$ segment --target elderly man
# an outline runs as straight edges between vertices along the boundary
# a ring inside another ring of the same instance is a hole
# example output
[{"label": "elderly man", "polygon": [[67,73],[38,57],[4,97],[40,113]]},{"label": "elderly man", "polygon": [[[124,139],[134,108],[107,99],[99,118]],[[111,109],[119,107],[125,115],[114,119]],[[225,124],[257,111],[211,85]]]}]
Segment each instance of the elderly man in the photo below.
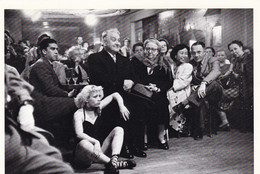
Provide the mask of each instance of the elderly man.
[{"label": "elderly man", "polygon": [[174,109],[177,112],[183,109],[185,105],[189,103],[191,105],[194,112],[193,119],[193,135],[195,140],[201,140],[203,137],[202,128],[205,126],[201,123],[205,117],[206,112],[205,101],[206,100],[208,101],[210,106],[214,108],[214,107],[218,102],[221,97],[222,93],[222,87],[215,81],[221,73],[218,59],[214,57],[207,57],[205,50],[205,44],[202,42],[197,42],[192,45],[191,50],[192,55],[193,59],[190,63],[194,66],[192,83],[191,81],[193,91],[186,101],[182,102],[182,104],[176,106]]},{"label": "elderly man", "polygon": [[58,121],[62,120],[68,123],[71,121],[73,114],[77,109],[73,99],[74,91],[69,92],[69,93],[61,88],[61,85],[56,74],[55,74],[52,63],[57,58],[58,54],[58,47],[57,42],[53,39],[44,39],[40,44],[40,49],[42,56],[36,63],[32,65],[29,78],[29,82],[35,87],[35,89],[32,94],[32,96],[35,100],[34,106],[36,107],[34,112],[36,125],[40,126],[50,130],[49,124],[47,123],[52,123],[54,121]]},{"label": "elderly man", "polygon": [[[120,46],[120,32],[115,28],[110,29],[102,33],[102,37],[104,49],[100,52],[90,55],[87,63],[88,65],[88,71],[90,79],[90,83],[104,87],[104,92],[105,96],[118,91],[123,98],[127,107],[131,113],[131,108],[133,108],[133,105],[131,101],[132,96],[128,93],[134,85],[134,73],[130,63],[129,59],[119,54]],[[132,141],[128,138],[133,137],[128,134],[132,132],[129,130],[133,128],[129,124],[120,118],[120,114],[117,106],[115,102],[102,111],[104,122],[107,126],[103,128],[108,129],[108,130],[112,128],[116,125],[120,125],[124,127],[125,131],[125,143]],[[131,152],[137,156],[145,157],[147,155],[136,147],[133,147]],[[134,156],[131,155],[127,146],[123,149],[123,153],[125,157],[131,158]],[[130,116],[133,117],[133,114]]]}]

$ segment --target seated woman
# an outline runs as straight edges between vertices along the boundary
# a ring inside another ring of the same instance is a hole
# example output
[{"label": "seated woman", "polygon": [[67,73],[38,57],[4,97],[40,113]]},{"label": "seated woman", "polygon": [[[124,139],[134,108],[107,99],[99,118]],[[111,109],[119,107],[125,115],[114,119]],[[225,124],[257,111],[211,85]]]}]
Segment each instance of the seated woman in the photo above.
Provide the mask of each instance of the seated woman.
[{"label": "seated woman", "polygon": [[[149,110],[150,115],[147,116],[154,118],[154,122],[158,127],[158,132],[159,148],[163,149],[168,150],[169,148],[167,141],[165,138],[165,131],[169,124],[169,114],[168,105],[169,103],[167,97],[167,92],[170,88],[172,84],[171,79],[171,72],[166,70],[167,65],[160,64],[160,55],[161,47],[160,42],[156,39],[150,38],[152,39],[147,39],[144,43],[144,57],[143,61],[135,60],[133,58],[133,65],[136,76],[136,82],[145,85],[145,88],[149,90],[152,94],[151,99],[153,103]],[[170,67],[167,68],[170,69]]]},{"label": "seated woman", "polygon": [[[88,85],[79,93],[75,99],[77,105],[80,109],[74,113],[74,125],[76,136],[79,141],[76,147],[75,152],[75,163],[84,165],[88,167],[94,162],[104,163],[106,167],[105,172],[112,173],[119,173],[118,169],[131,168],[135,167],[136,163],[130,160],[118,161],[118,157],[120,153],[123,141],[124,130],[120,127],[115,127],[109,134],[102,130],[102,123],[99,118],[101,114],[101,110],[105,107],[114,99],[117,101],[123,118],[126,120],[128,119],[130,114],[128,110],[125,106],[122,98],[118,93],[114,93],[101,100],[103,97],[103,91],[102,86]],[[108,158],[109,152],[113,155]]]},{"label": "seated woman", "polygon": [[81,83],[87,83],[89,78],[86,70],[86,66],[82,63],[83,56],[82,51],[82,49],[75,46],[72,46],[68,51],[68,56],[69,60],[66,62],[65,63],[68,67],[69,68],[73,68],[75,70],[77,78],[78,78],[76,83],[78,84]]},{"label": "seated woman", "polygon": [[179,44],[174,47],[170,55],[174,63],[173,63],[171,67],[173,75],[173,84],[172,88],[168,91],[168,97],[170,104],[170,115],[174,115],[175,114],[172,108],[178,104],[184,101],[191,93],[191,89],[190,84],[192,80],[192,76],[193,66],[189,63],[190,54],[189,47],[183,44]]},{"label": "seated woman", "polygon": [[227,58],[225,51],[221,50],[216,53],[220,63],[221,73],[221,74],[219,77],[219,81],[223,88],[223,93],[221,101],[219,103],[219,109],[218,113],[220,117],[221,121],[221,123],[219,126],[219,130],[225,130],[230,131],[230,127],[229,122],[227,118],[226,111],[230,109],[233,104],[234,100],[234,98],[238,97],[238,93],[239,89],[238,88],[239,86],[232,82],[231,83],[231,78],[232,74],[231,74],[233,67],[233,65]]}]

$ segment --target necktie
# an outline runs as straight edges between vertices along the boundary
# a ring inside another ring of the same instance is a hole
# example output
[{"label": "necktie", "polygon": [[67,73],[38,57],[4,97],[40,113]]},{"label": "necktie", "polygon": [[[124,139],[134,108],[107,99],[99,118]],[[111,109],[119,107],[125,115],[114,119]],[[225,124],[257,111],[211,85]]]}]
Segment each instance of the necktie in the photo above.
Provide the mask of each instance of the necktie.
[{"label": "necktie", "polygon": [[78,83],[83,82],[82,77],[82,73],[80,67],[79,66],[77,67],[78,71],[78,78],[77,83],[80,84]]},{"label": "necktie", "polygon": [[197,77],[201,77],[201,63],[199,63],[197,67],[197,71],[196,75]]}]

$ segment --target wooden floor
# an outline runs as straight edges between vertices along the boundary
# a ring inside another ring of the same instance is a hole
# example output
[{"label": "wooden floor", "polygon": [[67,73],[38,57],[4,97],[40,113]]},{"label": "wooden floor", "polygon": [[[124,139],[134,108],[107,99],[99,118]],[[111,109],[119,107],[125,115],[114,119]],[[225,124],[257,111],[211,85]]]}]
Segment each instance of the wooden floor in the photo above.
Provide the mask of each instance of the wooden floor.
[{"label": "wooden floor", "polygon": [[[170,150],[167,151],[154,148],[149,149],[147,152],[147,158],[142,158],[134,157],[137,165],[133,170],[120,170],[120,174],[249,174],[253,173],[253,151],[253,133],[240,133],[238,130],[232,129],[231,132],[218,132],[218,135],[214,135],[212,138],[205,136],[202,141],[194,141],[192,137],[170,138]],[[100,164],[93,164],[90,168],[83,170],[74,170],[78,173],[88,173],[103,174],[104,165]]]}]

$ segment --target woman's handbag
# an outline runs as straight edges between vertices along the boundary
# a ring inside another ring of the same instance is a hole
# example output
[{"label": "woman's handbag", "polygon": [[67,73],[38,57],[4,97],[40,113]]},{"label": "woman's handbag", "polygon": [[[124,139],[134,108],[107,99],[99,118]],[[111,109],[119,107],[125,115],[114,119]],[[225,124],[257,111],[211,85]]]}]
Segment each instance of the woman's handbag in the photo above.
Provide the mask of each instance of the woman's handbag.
[{"label": "woman's handbag", "polygon": [[148,90],[145,86],[145,85],[138,83],[137,84],[136,83],[132,89],[133,91],[138,93],[146,97],[151,98],[153,93],[153,92]]},{"label": "woman's handbag", "polygon": [[235,79],[236,78],[232,75],[234,74],[230,74],[229,76],[225,78],[220,80],[221,83],[223,88],[223,97],[225,97],[227,99],[231,100],[237,98],[239,95],[239,86]]}]

